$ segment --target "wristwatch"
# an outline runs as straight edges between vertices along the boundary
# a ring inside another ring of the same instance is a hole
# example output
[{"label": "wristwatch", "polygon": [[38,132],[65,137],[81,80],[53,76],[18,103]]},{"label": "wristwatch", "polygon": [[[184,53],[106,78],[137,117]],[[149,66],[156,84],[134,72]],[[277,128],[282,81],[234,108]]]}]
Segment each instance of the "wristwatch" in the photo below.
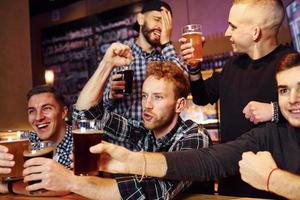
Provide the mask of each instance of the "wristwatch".
[{"label": "wristwatch", "polygon": [[162,44],[161,47],[162,49],[172,44],[170,40],[169,42]]}]

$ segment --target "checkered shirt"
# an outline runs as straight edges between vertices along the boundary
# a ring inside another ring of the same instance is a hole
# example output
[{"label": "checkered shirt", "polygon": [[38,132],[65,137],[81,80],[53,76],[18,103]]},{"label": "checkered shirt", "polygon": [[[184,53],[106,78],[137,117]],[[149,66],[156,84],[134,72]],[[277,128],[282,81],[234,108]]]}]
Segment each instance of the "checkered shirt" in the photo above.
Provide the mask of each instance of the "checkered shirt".
[{"label": "checkered shirt", "polygon": [[[196,149],[210,146],[210,141],[206,131],[190,120],[184,121],[180,118],[176,126],[166,135],[161,138],[156,139],[152,131],[146,129],[142,122],[138,122],[134,120],[129,120],[115,113],[105,111],[101,106],[103,104],[99,104],[87,110],[76,110],[74,105],[73,115],[74,119],[97,119],[101,121],[98,124],[99,128],[103,129],[104,133],[103,137],[106,141],[123,146],[134,151],[162,152],[171,151],[182,151],[190,149]],[[126,175],[126,176],[115,177],[116,179],[122,199],[131,200],[149,199],[153,200],[164,199],[172,199],[180,192],[189,186],[192,182],[188,181],[172,181],[149,177],[145,178],[140,182],[133,176]]]},{"label": "checkered shirt", "polygon": [[[57,146],[55,150],[55,154],[53,159],[68,168],[70,168],[71,162],[72,162],[69,157],[72,152],[73,148],[73,143],[72,130],[71,126],[67,125],[66,128],[66,132],[64,137],[60,143]],[[22,136],[28,138],[31,144],[32,143],[41,142],[40,138],[39,138],[35,132],[24,132]]]},{"label": "checkered shirt", "polygon": [[[142,120],[142,115],[141,117],[142,109],[141,105],[142,96],[141,98],[142,92],[142,85],[145,78],[146,71],[146,67],[150,61],[160,61],[169,60],[175,62],[179,66],[183,66],[184,69],[186,69],[184,64],[179,59],[176,54],[174,46],[171,44],[165,47],[161,51],[158,49],[153,49],[150,54],[144,51],[141,47],[134,43],[131,48],[133,55],[133,60],[129,67],[129,68],[134,70],[132,90],[132,95],[123,97],[122,99],[114,100],[109,99],[110,85],[110,80],[107,81],[103,95],[103,104],[106,109],[124,116],[129,119]],[[113,69],[112,74],[115,74],[124,67],[120,67]]]}]

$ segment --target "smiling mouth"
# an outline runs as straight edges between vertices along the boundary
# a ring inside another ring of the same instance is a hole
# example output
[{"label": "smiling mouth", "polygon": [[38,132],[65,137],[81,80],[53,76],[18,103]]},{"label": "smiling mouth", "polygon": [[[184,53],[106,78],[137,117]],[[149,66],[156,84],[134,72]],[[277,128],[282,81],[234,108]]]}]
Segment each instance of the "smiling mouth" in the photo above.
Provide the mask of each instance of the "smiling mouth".
[{"label": "smiling mouth", "polygon": [[39,124],[35,126],[39,129],[39,130],[47,128],[49,125],[50,124],[43,123],[45,124]]},{"label": "smiling mouth", "polygon": [[293,114],[300,114],[300,109],[290,109],[289,112]]}]

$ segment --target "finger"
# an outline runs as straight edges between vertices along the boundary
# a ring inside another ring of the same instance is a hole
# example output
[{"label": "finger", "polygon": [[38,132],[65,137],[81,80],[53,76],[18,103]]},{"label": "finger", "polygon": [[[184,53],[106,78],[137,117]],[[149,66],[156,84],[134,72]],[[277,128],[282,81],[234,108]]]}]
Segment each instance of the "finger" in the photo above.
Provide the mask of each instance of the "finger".
[{"label": "finger", "polygon": [[114,82],[118,79],[122,78],[122,74],[115,74],[113,75],[112,75],[111,80],[112,84]]},{"label": "finger", "polygon": [[44,171],[44,166],[42,165],[34,165],[36,166],[31,166],[24,169],[23,172],[23,176],[27,176],[31,174],[38,174]]},{"label": "finger", "polygon": [[244,152],[242,155],[242,159],[246,159],[248,157],[256,155],[251,151],[246,151],[248,152]]},{"label": "finger", "polygon": [[11,168],[4,168],[0,167],[0,174],[9,174],[11,172]]},{"label": "finger", "polygon": [[115,99],[119,99],[124,98],[124,94],[122,93],[112,93],[112,97]]},{"label": "finger", "polygon": [[15,155],[5,152],[1,152],[0,155],[0,159],[5,160],[13,160],[14,156]]},{"label": "finger", "polygon": [[74,159],[74,153],[71,153],[69,156],[70,160],[73,161]]},{"label": "finger", "polygon": [[182,57],[192,58],[191,57],[193,56],[194,48],[189,48],[191,49],[184,50],[180,52]]},{"label": "finger", "polygon": [[103,144],[101,143],[90,147],[90,149],[89,149],[91,153],[98,154],[98,153],[102,153],[103,149]]},{"label": "finger", "polygon": [[[26,186],[26,190],[29,191],[33,191],[41,189],[44,189],[43,184],[42,182],[37,182],[37,183],[30,185]],[[24,181],[25,183],[25,178]]]},{"label": "finger", "polygon": [[0,145],[0,152],[2,152],[7,153],[9,150],[6,146]]},{"label": "finger", "polygon": [[4,160],[0,160],[0,167],[13,167],[15,165],[15,161]]},{"label": "finger", "polygon": [[181,37],[178,41],[182,44],[186,43],[187,41],[187,39],[183,37]]},{"label": "finger", "polygon": [[183,43],[180,47],[180,50],[182,51],[186,51],[185,50],[187,51],[190,50],[190,52],[193,48],[192,44],[189,42],[185,42],[187,43]]},{"label": "finger", "polygon": [[125,85],[115,85],[111,87],[111,90],[117,93],[121,90],[124,90],[125,89]]},{"label": "finger", "polygon": [[42,165],[49,161],[52,161],[52,159],[40,157],[35,157],[37,158],[32,158],[28,160],[24,163],[24,168],[26,168],[32,166],[38,165]]}]

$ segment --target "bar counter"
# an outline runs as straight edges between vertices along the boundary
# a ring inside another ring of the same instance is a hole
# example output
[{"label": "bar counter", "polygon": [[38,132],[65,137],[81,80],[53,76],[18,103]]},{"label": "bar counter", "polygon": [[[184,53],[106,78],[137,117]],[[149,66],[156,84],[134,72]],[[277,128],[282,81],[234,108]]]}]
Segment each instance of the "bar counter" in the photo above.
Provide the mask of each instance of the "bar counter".
[{"label": "bar counter", "polygon": [[0,193],[0,199],[3,200],[60,200],[58,199],[65,200],[86,200],[88,199],[75,194],[71,194],[63,196],[51,197],[37,197],[31,196],[17,195],[9,194],[1,195]]},{"label": "bar counter", "polygon": [[[29,196],[17,195],[7,194],[5,195],[0,195],[0,199],[3,200],[56,200],[60,199],[65,200],[85,200],[88,199],[75,194],[70,194],[65,196],[55,197],[37,197]],[[225,196],[215,195],[195,194],[182,194],[184,195],[180,195],[174,200],[259,200],[258,198],[254,198],[236,197]]]}]

